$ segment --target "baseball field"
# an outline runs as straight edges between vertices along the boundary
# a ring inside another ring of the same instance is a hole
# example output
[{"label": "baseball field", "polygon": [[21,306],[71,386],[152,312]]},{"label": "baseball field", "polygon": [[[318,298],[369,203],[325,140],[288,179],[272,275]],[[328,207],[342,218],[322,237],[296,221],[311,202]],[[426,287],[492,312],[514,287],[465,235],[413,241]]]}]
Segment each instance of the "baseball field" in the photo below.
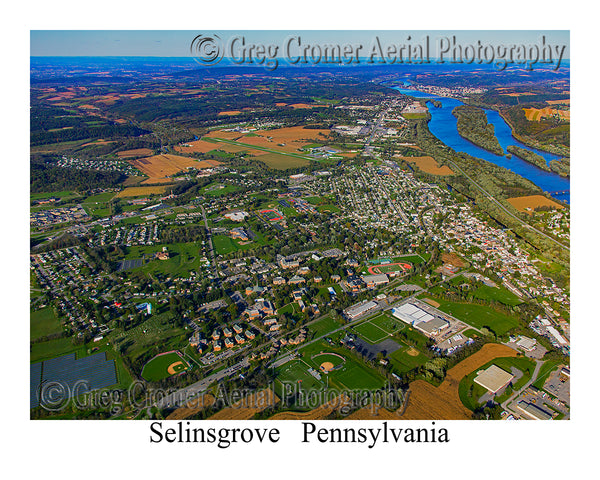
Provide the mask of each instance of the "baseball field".
[{"label": "baseball field", "polygon": [[154,357],[145,364],[141,373],[142,378],[148,381],[157,381],[184,372],[190,368],[190,367],[179,351],[172,351],[161,354]]}]

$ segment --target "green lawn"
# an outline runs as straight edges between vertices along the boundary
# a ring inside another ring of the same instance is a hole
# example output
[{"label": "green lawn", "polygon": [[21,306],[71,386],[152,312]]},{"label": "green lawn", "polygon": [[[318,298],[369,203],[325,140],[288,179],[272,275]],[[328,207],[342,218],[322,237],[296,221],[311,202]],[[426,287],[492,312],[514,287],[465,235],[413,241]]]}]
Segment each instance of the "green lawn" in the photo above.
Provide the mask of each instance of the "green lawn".
[{"label": "green lawn", "polygon": [[369,320],[370,323],[378,327],[388,333],[393,334],[402,329],[407,325],[400,320],[387,314],[388,313],[382,313],[376,317]]},{"label": "green lawn", "polygon": [[76,352],[78,357],[79,357],[85,354],[85,347],[82,345],[74,345],[71,338],[60,338],[58,339],[33,344],[30,349],[30,362],[33,363],[43,360],[47,360],[62,355],[74,352]]},{"label": "green lawn", "polygon": [[486,285],[482,285],[475,290],[473,294],[477,298],[485,300],[494,300],[502,303],[509,306],[515,306],[521,304],[522,300],[518,297],[506,289],[502,287],[491,287]]},{"label": "green lawn", "polygon": [[44,336],[62,332],[62,326],[60,320],[56,315],[53,307],[46,307],[39,310],[31,312],[30,317],[30,339],[33,340]]},{"label": "green lawn", "polygon": [[326,334],[343,326],[335,320],[328,316],[308,326],[310,334],[314,334],[314,338],[317,338]]},{"label": "green lawn", "polygon": [[389,337],[388,333],[377,326],[367,321],[356,326],[352,328],[358,334],[369,343],[374,344],[378,343],[384,340]]},{"label": "green lawn", "polygon": [[397,373],[402,374],[407,372],[421,365],[425,364],[428,360],[427,356],[420,352],[416,355],[411,355],[407,352],[413,353],[417,350],[412,347],[402,344],[402,348],[391,353],[387,357]]},{"label": "green lawn", "polygon": [[432,298],[440,304],[439,310],[443,311],[477,328],[487,327],[498,335],[503,335],[519,325],[519,321],[517,317],[496,310],[489,306],[465,303],[452,302],[436,297]]},{"label": "green lawn", "polygon": [[144,379],[148,381],[158,381],[173,375],[166,370],[171,364],[183,361],[183,367],[178,367],[183,371],[189,366],[176,352],[171,352],[154,358],[145,364],[141,374]]},{"label": "green lawn", "polygon": [[536,380],[532,385],[540,390],[543,390],[544,385],[547,379],[551,373],[565,362],[558,360],[548,360],[543,364],[538,373],[538,376]]}]

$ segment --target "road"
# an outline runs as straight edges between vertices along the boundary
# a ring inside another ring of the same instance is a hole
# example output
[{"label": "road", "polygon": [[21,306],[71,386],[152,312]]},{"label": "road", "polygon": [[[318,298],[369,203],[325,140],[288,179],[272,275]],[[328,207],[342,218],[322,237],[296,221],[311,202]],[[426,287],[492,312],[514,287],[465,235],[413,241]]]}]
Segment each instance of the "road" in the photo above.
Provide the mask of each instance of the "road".
[{"label": "road", "polygon": [[531,378],[521,389],[517,391],[505,401],[501,405],[504,410],[510,411],[513,413],[518,413],[514,411],[509,406],[513,401],[517,397],[525,390],[534,382],[535,382],[539,373],[540,368],[545,362],[541,360],[536,360],[536,366],[533,373]]}]

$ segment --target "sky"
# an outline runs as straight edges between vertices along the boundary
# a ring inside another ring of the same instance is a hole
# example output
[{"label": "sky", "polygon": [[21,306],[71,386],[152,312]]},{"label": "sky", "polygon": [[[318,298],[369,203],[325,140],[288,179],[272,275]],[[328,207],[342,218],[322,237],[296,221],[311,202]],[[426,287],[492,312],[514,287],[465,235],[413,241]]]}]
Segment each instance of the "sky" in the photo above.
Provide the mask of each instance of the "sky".
[{"label": "sky", "polygon": [[190,44],[196,36],[202,34],[209,35],[216,34],[225,42],[238,35],[244,36],[247,43],[283,45],[287,38],[292,35],[300,35],[303,45],[309,44],[337,43],[361,43],[369,47],[375,36],[387,44],[418,44],[428,35],[433,48],[437,48],[441,38],[456,36],[456,42],[463,45],[474,44],[479,40],[484,44],[501,45],[528,44],[540,44],[542,36],[546,36],[546,43],[554,45],[566,45],[564,58],[570,58],[569,49],[569,31],[564,30],[534,31],[517,30],[493,31],[458,30],[454,31],[426,30],[406,31],[373,30],[345,31],[340,30],[322,31],[313,30],[305,31],[256,31],[155,31],[133,30],[126,31],[110,30],[103,31],[85,30],[30,30],[30,56],[135,56],[186,57],[190,55]]}]

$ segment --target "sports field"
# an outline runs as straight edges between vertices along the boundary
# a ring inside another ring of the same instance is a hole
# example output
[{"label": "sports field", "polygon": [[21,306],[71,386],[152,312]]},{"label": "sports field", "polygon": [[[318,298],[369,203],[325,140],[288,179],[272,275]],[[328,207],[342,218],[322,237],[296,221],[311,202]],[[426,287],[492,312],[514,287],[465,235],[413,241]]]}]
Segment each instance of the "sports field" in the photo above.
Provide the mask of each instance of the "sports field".
[{"label": "sports field", "polygon": [[395,262],[397,263],[392,263],[370,266],[368,269],[369,274],[380,274],[384,273],[397,272],[401,273],[409,271],[412,269],[412,265],[408,263],[404,262]]},{"label": "sports field", "polygon": [[369,322],[365,322],[353,328],[357,333],[369,343],[374,344],[378,343],[384,340],[389,337],[389,334],[377,326]]},{"label": "sports field", "polygon": [[264,209],[266,210],[261,210],[259,213],[265,218],[269,221],[276,221],[281,220],[284,218],[282,214],[276,210],[272,209]]},{"label": "sports field", "polygon": [[182,373],[190,368],[189,364],[178,351],[171,351],[155,356],[144,365],[141,374],[142,378],[148,381],[157,381],[178,374]]},{"label": "sports field", "polygon": [[342,325],[335,320],[328,316],[308,326],[309,332],[314,333],[315,339],[328,333],[341,327]]}]

